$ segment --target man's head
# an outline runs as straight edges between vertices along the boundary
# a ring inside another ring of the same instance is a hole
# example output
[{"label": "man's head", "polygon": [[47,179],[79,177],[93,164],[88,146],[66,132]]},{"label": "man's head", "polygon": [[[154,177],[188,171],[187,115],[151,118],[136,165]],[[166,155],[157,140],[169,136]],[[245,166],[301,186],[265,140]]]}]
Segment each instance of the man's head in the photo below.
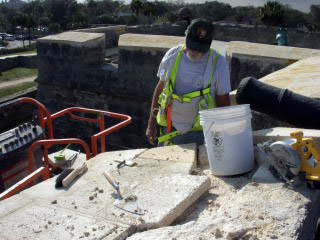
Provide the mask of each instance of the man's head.
[{"label": "man's head", "polygon": [[186,48],[195,52],[206,53],[209,49],[210,48],[213,37],[214,28],[212,23],[204,19],[194,19],[188,27],[186,31]]}]

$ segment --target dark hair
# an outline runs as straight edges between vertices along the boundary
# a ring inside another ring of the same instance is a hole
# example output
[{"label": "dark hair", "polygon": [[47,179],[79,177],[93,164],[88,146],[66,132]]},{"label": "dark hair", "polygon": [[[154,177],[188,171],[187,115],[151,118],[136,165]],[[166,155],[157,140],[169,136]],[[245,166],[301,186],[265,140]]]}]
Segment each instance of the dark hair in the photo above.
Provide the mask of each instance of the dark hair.
[{"label": "dark hair", "polygon": [[213,38],[214,28],[212,23],[204,19],[200,18],[201,19],[196,19],[191,22],[186,31],[186,45],[188,49],[190,49],[201,52],[205,53],[209,50]]}]

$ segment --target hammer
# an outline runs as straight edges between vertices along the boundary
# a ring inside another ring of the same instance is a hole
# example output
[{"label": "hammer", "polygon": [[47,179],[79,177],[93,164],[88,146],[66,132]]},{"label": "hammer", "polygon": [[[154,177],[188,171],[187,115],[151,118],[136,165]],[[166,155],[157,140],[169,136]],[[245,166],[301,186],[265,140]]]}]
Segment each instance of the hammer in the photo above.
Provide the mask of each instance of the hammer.
[{"label": "hammer", "polygon": [[120,192],[120,184],[114,181],[109,173],[110,172],[105,171],[104,173],[103,171],[103,174],[107,180],[111,185],[117,192],[117,198],[120,200],[124,199],[123,198]]}]

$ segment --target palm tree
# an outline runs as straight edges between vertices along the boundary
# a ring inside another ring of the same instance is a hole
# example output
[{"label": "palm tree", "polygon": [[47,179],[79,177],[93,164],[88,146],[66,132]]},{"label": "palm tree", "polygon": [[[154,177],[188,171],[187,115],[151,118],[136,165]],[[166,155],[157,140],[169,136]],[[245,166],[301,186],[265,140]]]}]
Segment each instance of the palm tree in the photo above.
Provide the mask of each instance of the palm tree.
[{"label": "palm tree", "polygon": [[143,9],[143,2],[142,2],[139,0],[132,0],[130,6],[130,7],[133,13],[134,12],[138,17],[140,13]]},{"label": "palm tree", "polygon": [[269,1],[261,8],[260,9],[260,17],[262,22],[267,25],[275,26],[279,26],[283,24],[284,10],[282,5],[276,1]]}]

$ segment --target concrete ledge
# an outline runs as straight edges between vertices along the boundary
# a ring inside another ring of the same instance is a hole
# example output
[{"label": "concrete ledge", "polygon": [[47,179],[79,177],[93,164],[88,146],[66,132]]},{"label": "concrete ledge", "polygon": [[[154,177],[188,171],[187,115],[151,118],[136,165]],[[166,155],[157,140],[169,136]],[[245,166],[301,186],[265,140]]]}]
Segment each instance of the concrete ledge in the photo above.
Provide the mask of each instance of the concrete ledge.
[{"label": "concrete ledge", "polygon": [[319,56],[309,58],[301,60],[283,69],[276,72],[270,74],[258,80],[270,85],[275,87],[288,89],[298,94],[313,98],[320,98],[320,51],[319,51]]},{"label": "concrete ledge", "polygon": [[320,130],[305,129],[299,128],[290,128],[276,127],[274,128],[264,129],[256,131],[253,132],[253,140],[254,144],[262,143],[267,141],[270,140],[277,141],[284,140],[290,138],[290,133],[296,131],[301,131],[304,133],[304,137],[307,138],[313,138],[319,145],[320,147]]},{"label": "concrete ledge", "polygon": [[320,50],[302,48],[279,46],[272,45],[243,42],[234,41],[228,43],[226,51],[226,55],[230,65],[231,86],[233,90],[237,88],[241,80],[246,77],[251,76],[255,77],[259,79],[269,74],[284,68],[293,63],[299,60],[310,57],[315,56],[320,56]]},{"label": "concrete ledge", "polygon": [[97,45],[97,40],[102,41],[103,41],[104,34],[100,33],[92,33],[72,32],[64,32],[56,35],[52,35],[37,39],[37,42],[46,43],[51,43],[68,44],[75,47],[81,47],[88,46],[92,47]]},{"label": "concrete ledge", "polygon": [[[158,35],[136,34],[122,34],[119,39],[119,44],[118,44],[120,49],[133,50],[141,50],[146,51],[148,50],[165,52],[171,48],[180,44],[185,44],[185,37],[171,36]],[[213,40],[211,46],[214,49],[218,51],[222,54],[226,53],[225,52],[225,48],[226,42],[218,41]]]},{"label": "concrete ledge", "polygon": [[320,50],[304,48],[281,46],[264,44],[244,42],[240,41],[233,41],[228,43],[227,50],[227,55],[231,57],[242,56],[248,56],[258,58],[263,58],[282,59],[283,61],[287,61],[288,65],[299,60],[313,56],[320,56]]}]

